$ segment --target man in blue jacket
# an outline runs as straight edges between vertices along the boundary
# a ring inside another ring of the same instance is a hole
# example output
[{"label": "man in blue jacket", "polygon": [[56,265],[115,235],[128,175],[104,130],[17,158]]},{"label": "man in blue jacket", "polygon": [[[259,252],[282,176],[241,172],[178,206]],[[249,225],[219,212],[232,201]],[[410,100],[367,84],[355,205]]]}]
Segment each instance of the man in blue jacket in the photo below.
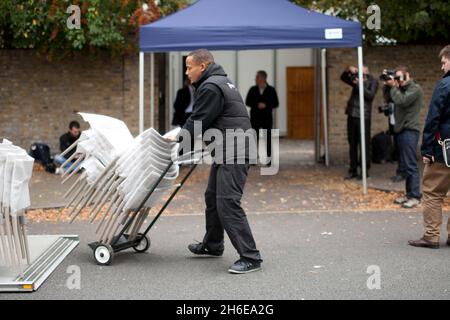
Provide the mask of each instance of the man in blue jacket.
[{"label": "man in blue jacket", "polygon": [[[408,241],[411,246],[439,249],[440,231],[440,227],[442,223],[442,205],[443,201],[450,189],[450,168],[446,166],[442,149],[439,140],[443,141],[450,138],[450,45],[448,45],[441,50],[440,55],[442,65],[442,69],[445,74],[443,79],[438,82],[435,88],[430,105],[423,134],[423,141],[421,151],[425,165],[423,175],[423,212],[425,231],[424,235],[421,239]],[[447,225],[448,234],[450,237],[450,218]],[[450,246],[450,239],[449,237],[446,244]]]}]

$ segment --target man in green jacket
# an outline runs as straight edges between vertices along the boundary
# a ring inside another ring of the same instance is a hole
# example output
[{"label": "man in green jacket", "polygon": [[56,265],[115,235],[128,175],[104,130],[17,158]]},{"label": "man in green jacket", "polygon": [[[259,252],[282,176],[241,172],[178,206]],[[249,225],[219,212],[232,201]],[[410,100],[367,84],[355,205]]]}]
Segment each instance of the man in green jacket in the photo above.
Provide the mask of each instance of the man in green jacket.
[{"label": "man in green jacket", "polygon": [[400,204],[406,208],[413,208],[420,204],[421,195],[420,190],[420,175],[418,165],[417,153],[420,131],[420,120],[419,122],[420,113],[423,103],[423,91],[419,84],[411,78],[408,68],[404,66],[399,66],[396,70],[394,79],[385,82],[385,84],[391,87],[390,91],[390,95],[395,106],[395,122],[394,131],[397,135],[399,152],[399,160],[406,172],[406,195],[395,200],[395,203]]}]

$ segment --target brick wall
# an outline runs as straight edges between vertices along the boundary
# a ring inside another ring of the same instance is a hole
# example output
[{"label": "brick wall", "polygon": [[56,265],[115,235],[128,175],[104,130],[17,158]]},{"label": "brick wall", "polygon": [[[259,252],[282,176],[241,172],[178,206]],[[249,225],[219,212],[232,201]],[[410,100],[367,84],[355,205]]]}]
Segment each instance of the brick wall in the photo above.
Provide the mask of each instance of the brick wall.
[{"label": "brick wall", "polygon": [[[101,56],[96,58],[81,56],[66,59],[56,62],[48,62],[37,55],[35,51],[29,50],[0,50],[0,138],[8,138],[16,144],[28,149],[32,142],[44,142],[49,144],[53,152],[57,152],[59,148],[59,136],[67,130],[68,123],[72,120],[79,120],[83,129],[88,127],[75,112],[80,111],[107,115],[124,120],[134,136],[138,133],[138,54],[114,58],[107,56]],[[145,99],[146,107],[146,127],[149,127],[149,88],[148,77],[150,69],[148,54],[145,61],[146,65]],[[156,117],[158,112],[156,107],[155,113]],[[157,93],[157,79],[155,91]]]},{"label": "brick wall", "polygon": [[[401,64],[409,67],[412,77],[422,86],[424,93],[424,105],[421,115],[421,121],[423,125],[435,83],[442,77],[438,56],[441,46],[424,46],[401,45],[397,46],[364,47],[364,63],[368,65],[372,74],[377,78],[385,68],[392,69]],[[330,159],[333,164],[348,164],[348,145],[347,140],[345,107],[351,92],[351,88],[339,79],[342,72],[348,64],[357,66],[357,54],[356,49],[327,49],[329,88],[329,115]],[[372,117],[372,125],[371,136],[388,128],[387,117],[378,113],[378,106],[383,104],[381,82],[373,104]]]},{"label": "brick wall", "polygon": [[[39,141],[48,143],[54,152],[58,150],[58,137],[65,132],[70,121],[79,118],[74,112],[78,111],[98,113],[113,116],[124,120],[134,136],[138,133],[138,55],[113,58],[106,56],[95,58],[79,56],[56,62],[48,62],[40,58],[33,50],[0,50],[0,138],[6,137],[24,148],[28,148],[32,142]],[[435,83],[441,77],[440,64],[437,56],[441,46],[397,46],[395,47],[370,47],[364,49],[364,60],[369,66],[373,75],[378,76],[384,68],[393,68],[398,64],[409,65],[413,77],[422,85],[425,95],[425,105],[422,111],[422,124]],[[357,64],[356,49],[330,49],[328,50],[330,147],[331,162],[335,164],[343,164],[348,162],[348,145],[346,139],[346,118],[344,111],[351,89],[339,80],[342,70],[349,64]],[[374,104],[372,122],[372,135],[387,128],[387,118],[377,112],[377,106],[382,104],[382,95],[379,89]],[[148,80],[150,55],[146,55],[145,62],[145,126],[149,127],[149,105],[150,93]],[[158,94],[155,94],[155,119],[158,119]],[[158,76],[154,93],[158,92]],[[158,74],[158,62],[154,74]],[[86,129],[87,125],[81,124]]]}]

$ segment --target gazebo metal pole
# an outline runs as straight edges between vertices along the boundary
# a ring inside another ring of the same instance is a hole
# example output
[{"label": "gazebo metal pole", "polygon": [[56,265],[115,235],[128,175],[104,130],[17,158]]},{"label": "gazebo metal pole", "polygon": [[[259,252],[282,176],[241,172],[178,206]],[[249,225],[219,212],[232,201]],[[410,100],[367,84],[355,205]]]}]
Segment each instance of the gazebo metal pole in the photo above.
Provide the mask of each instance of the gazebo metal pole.
[{"label": "gazebo metal pole", "polygon": [[361,150],[361,161],[363,188],[363,192],[365,196],[367,193],[367,178],[366,155],[366,148],[369,146],[366,146],[365,133],[365,124],[364,99],[363,76],[363,50],[360,45],[358,48],[358,74],[359,72],[358,78],[360,79],[359,84],[359,100],[360,114]]},{"label": "gazebo metal pole", "polygon": [[320,118],[321,114],[320,110],[321,106],[320,99],[320,88],[321,82],[320,77],[321,73],[320,62],[321,61],[320,54],[320,49],[313,49],[313,53],[315,69],[315,82],[314,87],[315,85],[314,100],[314,116],[315,126],[314,130],[315,134],[315,161],[319,163],[321,156],[321,122]]},{"label": "gazebo metal pole", "polygon": [[154,117],[155,101],[154,82],[155,73],[154,70],[154,65],[155,67],[154,60],[154,53],[152,52],[150,56],[150,127],[154,127]]},{"label": "gazebo metal pole", "polygon": [[140,52],[139,55],[139,133],[142,133],[144,130],[144,52]]},{"label": "gazebo metal pole", "polygon": [[322,49],[321,62],[321,68],[322,74],[321,72],[322,86],[322,96],[323,118],[324,139],[325,155],[325,165],[329,167],[329,156],[328,133],[328,114],[327,109],[328,111],[327,100],[327,92],[326,65],[326,49]]},{"label": "gazebo metal pole", "polygon": [[235,60],[235,83],[236,88],[239,88],[239,54],[238,50],[235,50],[234,54]]}]

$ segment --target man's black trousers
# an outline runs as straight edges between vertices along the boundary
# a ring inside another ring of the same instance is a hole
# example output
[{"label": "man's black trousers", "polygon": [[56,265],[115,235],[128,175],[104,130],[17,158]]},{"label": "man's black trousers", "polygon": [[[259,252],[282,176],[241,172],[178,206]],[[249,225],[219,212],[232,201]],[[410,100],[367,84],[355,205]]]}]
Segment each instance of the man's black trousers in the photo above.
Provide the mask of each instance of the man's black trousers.
[{"label": "man's black trousers", "polygon": [[262,261],[259,251],[256,249],[256,245],[245,213],[241,206],[241,200],[249,168],[249,164],[212,164],[207,188],[205,193],[206,211],[206,233],[203,240],[203,244],[211,251],[224,251],[224,229],[230,239],[232,244],[239,254],[241,259],[246,259],[256,261]]},{"label": "man's black trousers", "polygon": [[252,128],[256,131],[257,135],[257,141],[258,151],[259,149],[259,142],[261,130],[264,129],[266,130],[266,145],[267,157],[269,158],[271,157],[272,145],[272,138],[271,134],[272,124],[272,119],[271,117],[266,119],[267,118],[261,119],[256,117],[252,117],[251,122]]},{"label": "man's black trousers", "polygon": [[[361,137],[360,122],[360,118],[352,117],[348,117],[347,126],[348,140],[350,148],[349,150],[350,162],[350,167],[349,172],[353,174],[357,174],[358,167],[361,163]],[[369,119],[365,119],[365,132],[366,154],[366,167],[369,171],[371,160],[370,156],[371,144],[370,138],[371,126],[371,122]]]}]

